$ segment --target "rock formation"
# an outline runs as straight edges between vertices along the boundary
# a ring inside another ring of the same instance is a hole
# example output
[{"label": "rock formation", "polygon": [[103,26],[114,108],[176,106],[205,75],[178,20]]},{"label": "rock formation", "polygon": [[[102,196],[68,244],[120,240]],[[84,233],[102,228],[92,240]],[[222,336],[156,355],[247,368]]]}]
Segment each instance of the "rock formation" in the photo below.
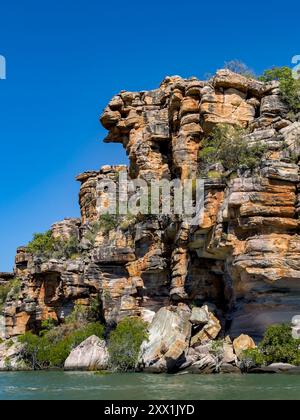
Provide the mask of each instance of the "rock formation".
[{"label": "rock formation", "polygon": [[105,341],[101,340],[95,336],[91,336],[72,351],[65,363],[64,369],[68,371],[90,371],[105,370],[108,368],[109,356],[106,346]]},{"label": "rock formation", "polygon": [[[50,317],[60,322],[71,312],[75,304],[88,305],[97,297],[101,300],[102,320],[108,325],[113,325],[126,316],[139,316],[150,322],[151,346],[144,350],[144,364],[150,371],[162,365],[173,365],[182,354],[198,363],[193,370],[215,370],[214,363],[207,354],[199,361],[194,352],[209,339],[229,335],[233,339],[244,333],[256,339],[260,338],[269,323],[290,321],[299,311],[300,294],[299,177],[298,157],[299,153],[300,123],[290,120],[287,106],[282,102],[277,82],[267,84],[238,75],[226,70],[220,70],[210,81],[200,81],[195,78],[167,77],[158,89],[145,92],[121,92],[112,99],[100,119],[108,132],[105,142],[122,143],[131,161],[128,169],[123,166],[106,166],[98,171],[85,172],[76,178],[81,184],[79,201],[82,219],[68,219],[52,226],[53,237],[65,240],[76,237],[80,244],[81,253],[72,258],[41,259],[29,253],[26,247],[18,248],[14,275],[22,280],[21,292],[17,297],[8,299],[4,310],[6,338],[13,337],[30,330],[39,331],[42,321]],[[262,159],[254,170],[240,170],[228,176],[205,179],[204,217],[197,227],[190,226],[178,217],[168,216],[137,217],[133,222],[122,223],[107,230],[94,231],[95,224],[101,216],[104,193],[98,187],[103,180],[116,180],[119,173],[125,171],[128,179],[140,178],[147,181],[165,179],[195,179],[198,173],[199,157],[203,139],[220,123],[248,128],[247,143],[265,145],[266,150]],[[234,358],[230,338],[225,353],[230,364]],[[193,306],[207,306],[201,312],[189,309]]]}]

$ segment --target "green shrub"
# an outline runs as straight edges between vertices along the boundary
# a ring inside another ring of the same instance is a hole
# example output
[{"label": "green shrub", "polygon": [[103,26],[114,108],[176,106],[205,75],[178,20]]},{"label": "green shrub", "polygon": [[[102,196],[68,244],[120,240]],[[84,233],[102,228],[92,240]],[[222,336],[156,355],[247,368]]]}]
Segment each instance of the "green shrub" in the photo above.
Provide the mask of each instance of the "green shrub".
[{"label": "green shrub", "polygon": [[2,311],[8,295],[11,289],[10,285],[8,284],[6,285],[1,285],[0,288],[0,311]]},{"label": "green shrub", "polygon": [[99,221],[100,225],[100,229],[106,234],[113,230],[117,228],[119,224],[119,217],[118,215],[104,214],[102,216],[101,214]]},{"label": "green shrub", "polygon": [[41,339],[37,336],[30,332],[28,332],[18,338],[19,342],[24,345],[23,352],[23,357],[26,362],[35,370],[37,367],[41,368],[41,367],[38,362],[38,354],[40,346]]},{"label": "green shrub", "polygon": [[242,61],[238,60],[235,59],[224,63],[224,68],[248,78],[255,79],[256,77],[255,73],[244,63]]},{"label": "green shrub", "polygon": [[76,256],[80,253],[80,248],[78,239],[74,235],[68,240],[64,240],[57,238],[53,238],[51,230],[47,231],[48,232],[34,234],[33,240],[27,245],[28,252],[38,257],[46,259],[53,258],[59,259],[64,258],[71,259]]},{"label": "green shrub", "polygon": [[199,153],[200,166],[202,175],[206,175],[211,172],[206,169],[211,165],[217,163],[221,163],[226,171],[235,171],[242,166],[252,169],[258,165],[262,157],[265,150],[264,146],[257,145],[253,146],[249,146],[246,139],[244,137],[248,132],[244,129],[225,124],[218,124],[213,130],[211,136],[207,137],[202,140],[202,148]]},{"label": "green shrub", "polygon": [[216,171],[210,171],[207,173],[207,177],[211,179],[217,179],[221,177],[222,176],[220,172]]},{"label": "green shrub", "polygon": [[90,305],[88,306],[77,304],[75,305],[73,310],[71,314],[66,318],[65,323],[68,324],[72,324],[76,323],[85,324],[89,322],[95,321],[99,320],[101,313],[101,305],[102,303],[98,296],[97,298],[92,299]]},{"label": "green shrub", "polygon": [[147,329],[147,324],[138,318],[130,318],[128,317],[121,321],[110,335],[108,347],[108,352],[109,350],[111,364],[113,369],[125,372],[130,371],[135,369],[137,365],[140,349],[142,342],[148,338]]},{"label": "green shrub", "polygon": [[17,299],[18,295],[19,295],[21,286],[21,282],[18,278],[14,278],[6,283],[5,285],[0,286],[0,311],[2,311],[5,303],[9,295],[14,299]]},{"label": "green shrub", "polygon": [[100,222],[94,222],[90,224],[89,223],[88,229],[83,237],[88,241],[94,246],[95,244],[98,233],[101,231],[101,227]]},{"label": "green shrub", "polygon": [[210,353],[216,357],[219,357],[224,354],[224,344],[222,340],[214,340],[212,343],[211,350],[210,348]]},{"label": "green shrub", "polygon": [[136,221],[136,216],[128,214],[129,215],[120,215],[118,214],[114,215],[108,214],[104,214],[100,216],[99,220],[90,224],[88,229],[85,235],[85,239],[89,241],[93,247],[96,241],[97,235],[101,232],[107,235],[110,231],[115,230],[119,227],[123,231],[127,231]]},{"label": "green shrub", "polygon": [[292,70],[288,67],[275,67],[265,71],[260,78],[261,81],[268,82],[275,80],[278,80],[280,83],[280,90],[282,98],[286,103],[289,106],[290,110],[296,113],[300,111],[300,81],[293,78]]},{"label": "green shrub", "polygon": [[55,240],[53,239],[51,230],[48,231],[44,233],[38,233],[34,234],[33,239],[27,246],[28,252],[33,254],[35,255],[39,255],[50,254],[53,250]]},{"label": "green shrub", "polygon": [[283,325],[275,325],[268,328],[261,343],[260,342],[259,348],[268,364],[275,363],[287,363],[299,365],[300,363],[300,352],[299,348],[300,344],[300,340],[292,338],[292,331],[289,325],[281,324]]},{"label": "green shrub", "polygon": [[290,326],[285,324],[280,325],[274,325],[269,327],[266,332],[263,339],[257,349],[248,350],[243,352],[241,360],[245,370],[255,366],[261,367],[259,366],[269,365],[273,363],[287,363],[296,365],[300,365],[300,340],[294,339],[292,336],[292,331]]},{"label": "green shrub", "polygon": [[104,327],[99,323],[90,323],[78,329],[74,329],[76,325],[65,327],[64,325],[54,328],[47,332],[43,331],[39,336],[29,332],[19,337],[19,341],[24,345],[23,356],[25,360],[33,369],[58,368],[62,368],[67,358],[72,350],[92,335],[95,335],[102,339],[104,335]]},{"label": "green shrub", "polygon": [[241,360],[245,367],[254,367],[252,366],[260,367],[266,364],[266,360],[263,354],[259,348],[254,349],[244,350],[241,356]]}]

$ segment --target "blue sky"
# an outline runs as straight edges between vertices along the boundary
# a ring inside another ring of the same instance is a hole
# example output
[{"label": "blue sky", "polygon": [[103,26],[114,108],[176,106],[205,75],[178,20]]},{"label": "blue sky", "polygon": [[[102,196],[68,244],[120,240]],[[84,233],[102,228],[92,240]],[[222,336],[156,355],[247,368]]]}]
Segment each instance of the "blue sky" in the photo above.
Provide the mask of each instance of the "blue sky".
[{"label": "blue sky", "polygon": [[166,75],[178,74],[185,77],[196,76],[200,78],[222,66],[225,61],[236,58],[245,62],[258,73],[273,65],[290,65],[292,56],[300,53],[298,30],[299,2],[287,1],[283,3],[254,1],[246,3],[231,1],[224,2],[178,1],[152,1],[145,4],[139,1],[63,0],[58,1],[12,0],[1,3],[0,16],[0,55],[5,55],[7,62],[7,81],[0,80],[0,271],[12,270],[16,247],[28,243],[33,233],[47,230],[52,223],[65,217],[78,216],[78,185],[74,179],[77,174],[89,169],[97,169],[104,164],[126,163],[127,159],[121,146],[102,144],[105,132],[98,122],[99,115],[111,97],[121,90],[143,90],[155,88]]}]

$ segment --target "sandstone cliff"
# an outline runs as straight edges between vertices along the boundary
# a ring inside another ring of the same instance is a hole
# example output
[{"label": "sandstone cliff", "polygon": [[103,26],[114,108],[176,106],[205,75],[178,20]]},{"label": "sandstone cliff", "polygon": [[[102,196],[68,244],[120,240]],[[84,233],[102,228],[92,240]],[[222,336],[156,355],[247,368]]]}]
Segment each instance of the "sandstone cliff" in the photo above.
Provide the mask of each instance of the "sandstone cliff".
[{"label": "sandstone cliff", "polygon": [[29,330],[39,331],[42,321],[51,317],[61,322],[72,310],[75,304],[90,305],[94,298],[100,298],[102,320],[111,326],[127,315],[136,315],[150,321],[161,308],[178,307],[183,304],[201,306],[206,304],[221,321],[222,334],[229,334],[234,338],[244,332],[258,339],[270,323],[288,321],[299,312],[300,295],[299,174],[298,166],[300,123],[290,120],[288,107],[282,102],[277,82],[267,84],[249,79],[222,69],[209,81],[171,77],[166,78],[158,89],[147,92],[122,92],[113,98],[102,115],[101,122],[108,131],[106,142],[122,143],[129,157],[130,165],[127,170],[129,178],[156,179],[197,178],[202,140],[220,123],[248,128],[247,143],[266,145],[265,153],[256,168],[240,170],[228,176],[220,172],[220,176],[205,179],[205,207],[204,218],[198,226],[192,228],[178,218],[162,216],[143,218],[96,231],[94,227],[100,216],[98,183],[104,179],[114,179],[124,167],[105,166],[99,171],[86,172],[76,178],[81,184],[79,201],[82,219],[67,219],[52,226],[52,237],[66,240],[77,237],[82,251],[71,258],[37,258],[24,247],[18,249],[15,266],[15,276],[21,279],[21,290],[18,296],[9,297],[3,312],[6,338],[13,337]]}]

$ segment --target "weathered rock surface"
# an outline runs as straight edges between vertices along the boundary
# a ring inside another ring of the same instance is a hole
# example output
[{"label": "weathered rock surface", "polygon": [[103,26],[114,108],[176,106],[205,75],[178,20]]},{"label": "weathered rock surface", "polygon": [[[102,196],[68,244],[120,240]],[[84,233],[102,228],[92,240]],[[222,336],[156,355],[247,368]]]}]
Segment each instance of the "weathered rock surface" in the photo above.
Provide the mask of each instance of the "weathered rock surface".
[{"label": "weathered rock surface", "polygon": [[237,338],[233,341],[233,346],[235,353],[236,354],[239,359],[240,357],[244,351],[254,349],[256,348],[256,345],[252,338],[246,335],[243,334]]},{"label": "weathered rock surface", "polygon": [[[39,331],[43,320],[52,318],[61,323],[77,304],[89,306],[97,297],[101,303],[102,319],[110,326],[127,316],[140,316],[152,323],[150,344],[144,349],[145,363],[148,368],[163,370],[173,369],[190,344],[196,348],[210,340],[228,334],[234,339],[244,332],[258,341],[269,324],[290,321],[299,311],[300,287],[300,247],[299,224],[300,204],[299,179],[299,122],[291,121],[288,111],[279,94],[278,83],[265,84],[222,69],[210,81],[200,81],[195,78],[167,77],[157,90],[138,92],[121,92],[113,97],[101,117],[102,124],[109,131],[105,142],[122,143],[129,157],[129,168],[122,166],[106,166],[97,171],[87,171],[77,177],[81,185],[79,199],[81,219],[67,219],[52,226],[53,238],[67,239],[76,236],[80,244],[80,252],[72,258],[48,259],[44,260],[30,254],[25,246],[17,250],[14,276],[21,280],[20,293],[9,297],[3,311],[5,338],[13,337],[30,330]],[[138,217],[105,230],[95,232],[95,224],[107,209],[109,194],[100,187],[104,181],[117,181],[121,173],[129,180],[135,178],[150,180],[196,178],[200,164],[199,157],[203,139],[220,122],[248,128],[247,141],[251,144],[264,145],[267,149],[261,161],[253,171],[242,169],[226,178],[219,164],[215,168],[222,176],[205,180],[204,214],[198,225],[192,228],[178,217],[172,216]],[[206,315],[194,309],[192,314],[182,308],[182,304],[192,306],[207,305],[211,314],[208,323],[203,322]],[[227,360],[234,359],[228,342]],[[197,328],[191,337],[191,320]]]},{"label": "weathered rock surface", "polygon": [[288,374],[286,373],[293,374],[299,374],[300,372],[300,367],[288,364],[282,363],[274,363],[270,365],[258,368],[254,368],[250,369],[249,373],[258,373],[265,374],[263,373],[279,374],[283,373],[284,374]]},{"label": "weathered rock surface", "polygon": [[217,366],[215,358],[211,355],[206,355],[201,358],[201,359],[194,363],[189,367],[185,370],[189,373],[196,374],[209,374],[216,373],[216,370]]},{"label": "weathered rock surface", "polygon": [[209,322],[210,318],[210,316],[209,311],[207,306],[205,306],[201,308],[197,307],[193,307],[192,310],[192,312],[190,320],[191,323],[197,325],[205,325]]},{"label": "weathered rock surface", "polygon": [[158,311],[151,324],[149,330],[149,341],[145,341],[142,346],[141,353],[141,363],[144,367],[146,371],[153,372],[173,371],[178,362],[188,348],[191,334],[191,325],[189,321],[190,316],[190,312],[187,307],[180,305],[176,308],[172,307],[166,308],[162,308]]},{"label": "weathered rock surface", "polygon": [[0,344],[0,371],[9,371],[28,370],[22,358],[23,344],[16,342],[10,340]]},{"label": "weathered rock surface", "polygon": [[108,368],[109,360],[109,356],[105,341],[100,339],[95,336],[91,336],[77,347],[73,350],[65,362],[64,369],[70,371],[90,371],[105,370]]},{"label": "weathered rock surface", "polygon": [[191,347],[195,347],[206,343],[217,338],[221,330],[221,325],[218,319],[212,313],[208,312],[207,307],[204,307],[205,309],[208,313],[208,321],[207,321],[202,329],[192,337],[191,342]]},{"label": "weathered rock surface", "polygon": [[241,372],[240,368],[231,364],[227,363],[223,363],[221,366],[220,371],[221,374],[241,374]]}]

